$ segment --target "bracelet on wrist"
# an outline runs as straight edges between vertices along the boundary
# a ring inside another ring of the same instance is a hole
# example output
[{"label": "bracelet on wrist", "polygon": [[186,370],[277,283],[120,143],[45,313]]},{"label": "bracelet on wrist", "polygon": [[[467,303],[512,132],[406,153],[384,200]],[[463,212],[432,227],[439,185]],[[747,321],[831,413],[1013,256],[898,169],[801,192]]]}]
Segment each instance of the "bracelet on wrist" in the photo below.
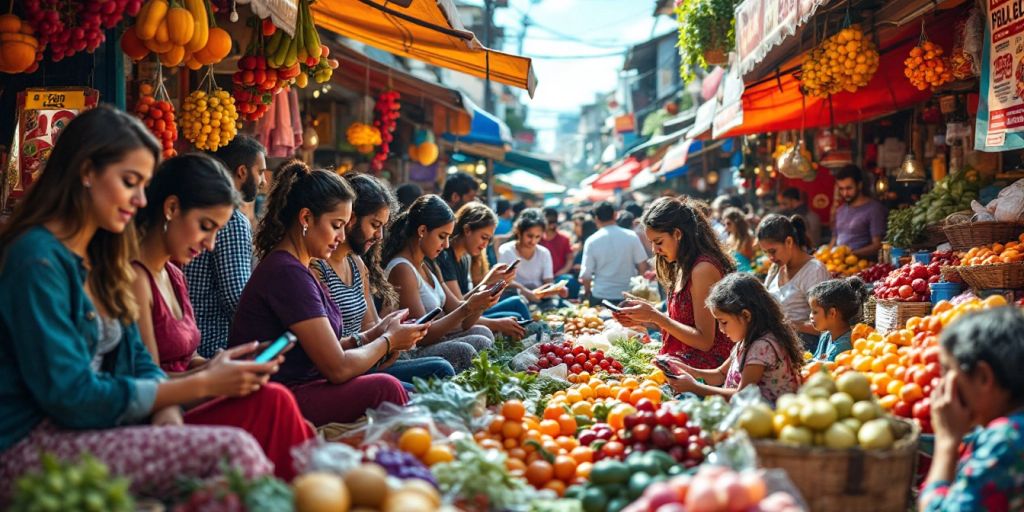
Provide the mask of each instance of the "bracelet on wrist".
[{"label": "bracelet on wrist", "polygon": [[381,337],[385,340],[386,344],[386,354],[390,354],[391,352],[391,346],[390,337],[386,334]]},{"label": "bracelet on wrist", "polygon": [[353,339],[356,347],[362,347],[364,343],[364,339],[360,333],[357,332],[353,334]]}]

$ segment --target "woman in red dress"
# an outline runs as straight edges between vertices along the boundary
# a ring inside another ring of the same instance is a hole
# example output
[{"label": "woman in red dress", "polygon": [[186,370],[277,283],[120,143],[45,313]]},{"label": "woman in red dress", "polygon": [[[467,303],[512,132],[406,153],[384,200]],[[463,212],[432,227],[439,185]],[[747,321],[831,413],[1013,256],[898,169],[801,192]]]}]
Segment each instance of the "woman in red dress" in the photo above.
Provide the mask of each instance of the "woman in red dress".
[{"label": "woman in red dress", "polygon": [[[172,377],[193,373],[209,363],[196,353],[201,338],[182,271],[176,264],[183,265],[205,250],[212,250],[217,232],[229,219],[239,198],[225,169],[217,160],[202,154],[189,154],[167,160],[157,170],[147,190],[148,204],[139,211],[136,222],[143,235],[138,256],[133,263],[136,273],[132,289],[141,309],[138,323],[142,340],[158,365]],[[290,454],[292,447],[314,436],[314,432],[304,419],[291,393],[285,386],[270,382],[260,387],[258,391],[242,397],[223,397],[194,406],[177,419],[188,424],[234,426],[247,431],[257,440],[275,466],[275,475],[288,481],[295,476]]]},{"label": "woman in red dress", "polygon": [[667,313],[661,312],[648,302],[629,297],[622,304],[622,310],[614,315],[625,327],[654,325],[661,330],[663,343],[661,354],[678,359],[691,367],[703,369],[718,368],[729,356],[732,345],[724,333],[720,332],[716,322],[705,302],[713,286],[727,274],[735,270],[735,264],[722,247],[715,233],[698,206],[689,200],[667,197],[656,200],[646,211],[641,220],[656,257],[656,268],[659,281],[668,292]]}]

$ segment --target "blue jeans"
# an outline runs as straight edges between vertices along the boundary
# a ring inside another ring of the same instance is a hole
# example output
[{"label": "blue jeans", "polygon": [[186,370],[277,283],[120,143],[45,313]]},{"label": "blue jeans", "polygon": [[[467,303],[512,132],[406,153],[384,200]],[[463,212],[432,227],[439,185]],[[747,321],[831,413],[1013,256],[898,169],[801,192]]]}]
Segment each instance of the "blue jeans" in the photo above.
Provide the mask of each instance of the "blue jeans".
[{"label": "blue jeans", "polygon": [[[413,389],[412,382],[415,377],[426,379],[436,378],[445,379],[455,376],[455,371],[451,363],[440,357],[424,357],[412,359],[401,359],[395,362],[383,372],[393,376],[402,382],[407,391]],[[375,374],[381,370],[374,370]]]},{"label": "blue jeans", "polygon": [[512,317],[516,318],[520,320],[525,320],[531,317],[528,306],[523,299],[517,295],[502,299],[493,306],[484,312],[483,317],[494,319]]}]

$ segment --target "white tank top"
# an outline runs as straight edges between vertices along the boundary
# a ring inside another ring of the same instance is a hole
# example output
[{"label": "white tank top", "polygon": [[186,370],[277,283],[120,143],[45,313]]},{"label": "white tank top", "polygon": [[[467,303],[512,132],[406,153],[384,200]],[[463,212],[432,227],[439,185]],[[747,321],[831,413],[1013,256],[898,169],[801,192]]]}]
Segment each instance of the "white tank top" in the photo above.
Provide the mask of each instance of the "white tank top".
[{"label": "white tank top", "polygon": [[419,295],[424,312],[429,312],[439,307],[443,307],[446,297],[443,287],[433,272],[428,272],[433,282],[433,287],[429,286],[423,278],[421,274],[411,262],[405,258],[401,257],[396,257],[389,262],[385,269],[386,276],[389,276],[391,271],[400,264],[408,265],[412,269],[417,278]]}]

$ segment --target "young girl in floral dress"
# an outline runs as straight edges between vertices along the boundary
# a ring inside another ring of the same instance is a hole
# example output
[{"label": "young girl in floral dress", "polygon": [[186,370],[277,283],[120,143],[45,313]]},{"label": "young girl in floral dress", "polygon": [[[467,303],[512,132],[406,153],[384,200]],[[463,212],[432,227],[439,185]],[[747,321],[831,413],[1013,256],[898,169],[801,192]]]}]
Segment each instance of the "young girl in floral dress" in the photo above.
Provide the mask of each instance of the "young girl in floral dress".
[{"label": "young girl in floral dress", "polygon": [[[757,278],[749,274],[735,273],[726,277],[713,288],[707,300],[707,305],[718,322],[720,328],[734,344],[731,354],[726,362],[714,370],[701,370],[669,360],[670,367],[680,377],[667,379],[676,392],[690,392],[700,396],[719,395],[728,398],[748,385],[758,385],[764,399],[773,404],[780,395],[798,391],[800,380],[799,370],[803,363],[801,343],[786,322],[779,306]],[[696,381],[702,378],[704,384]]]}]

